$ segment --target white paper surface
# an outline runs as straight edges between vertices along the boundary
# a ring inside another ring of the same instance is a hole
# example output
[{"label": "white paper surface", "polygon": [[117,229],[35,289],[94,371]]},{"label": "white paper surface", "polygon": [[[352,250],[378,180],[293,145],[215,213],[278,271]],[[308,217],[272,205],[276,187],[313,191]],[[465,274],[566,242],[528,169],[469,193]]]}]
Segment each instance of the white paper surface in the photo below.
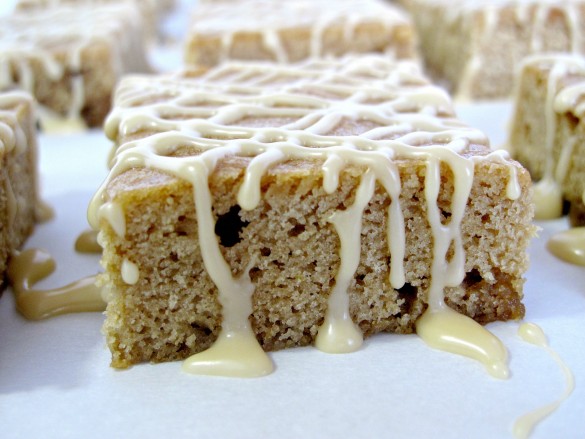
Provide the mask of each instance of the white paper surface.
[{"label": "white paper surface", "polygon": [[[545,351],[520,340],[516,333],[519,324],[513,322],[488,325],[509,349],[512,377],[505,382],[491,378],[480,364],[466,358],[431,350],[418,337],[384,334],[370,338],[359,352],[347,355],[328,355],[311,348],[294,349],[270,354],[277,367],[272,375],[254,380],[190,376],[180,372],[180,362],[157,365],[139,365],[123,372],[109,368],[109,354],[99,330],[103,319],[99,313],[63,316],[40,322],[28,322],[15,312],[12,294],[6,290],[0,302],[0,438],[127,437],[166,437],[182,435],[211,438],[279,437],[283,438],[394,437],[494,438],[511,436],[513,421],[524,412],[560,397],[565,384],[560,370]],[[554,348],[572,369],[578,385],[571,398],[537,428],[533,438],[580,438],[585,434],[585,416],[585,269],[560,262],[543,248],[551,233],[567,227],[564,220],[538,223],[544,229],[531,247],[532,264],[525,289],[528,320],[542,326]],[[106,173],[105,163],[110,144],[98,129],[86,135],[40,137],[43,197],[56,208],[56,219],[40,226],[26,247],[43,247],[55,256],[60,266],[54,275],[39,285],[48,289],[100,271],[97,256],[75,254],[72,246],[77,235],[88,227],[85,217],[88,201]],[[486,128],[499,137],[507,105],[488,105],[462,108],[463,119],[481,118]]]},{"label": "white paper surface", "polygon": [[[560,369],[547,353],[517,337],[518,322],[492,324],[487,327],[505,343],[510,355],[511,379],[502,381],[491,378],[478,362],[428,348],[416,335],[407,336],[384,334],[367,339],[361,351],[346,355],[329,355],[309,347],[270,353],[277,370],[270,376],[257,379],[238,379],[192,376],[182,373],[178,362],[155,365],[143,364],[121,372],[109,368],[109,354],[100,331],[103,317],[100,313],[69,315],[31,323],[16,313],[10,289],[0,299],[0,438],[147,438],[172,437],[225,438],[331,438],[354,437],[387,438],[512,438],[512,424],[519,415],[558,398],[566,385]],[[552,346],[572,369],[577,385],[573,395],[535,430],[533,438],[583,438],[585,432],[585,269],[560,262],[544,249],[550,235],[567,227],[565,220],[538,223],[543,229],[531,248],[532,263],[525,288],[526,319],[543,327]],[[72,248],[77,235],[88,228],[85,217],[88,201],[104,177],[109,143],[98,129],[84,135],[41,136],[41,173],[44,198],[56,209],[56,219],[39,227],[26,247],[43,247],[56,257],[59,267],[55,274],[37,286],[44,288],[56,287],[100,270],[97,256],[75,254]],[[495,146],[504,143],[509,104],[484,104],[461,106],[461,117],[489,133]],[[158,65],[168,65],[160,53],[156,54]]]}]

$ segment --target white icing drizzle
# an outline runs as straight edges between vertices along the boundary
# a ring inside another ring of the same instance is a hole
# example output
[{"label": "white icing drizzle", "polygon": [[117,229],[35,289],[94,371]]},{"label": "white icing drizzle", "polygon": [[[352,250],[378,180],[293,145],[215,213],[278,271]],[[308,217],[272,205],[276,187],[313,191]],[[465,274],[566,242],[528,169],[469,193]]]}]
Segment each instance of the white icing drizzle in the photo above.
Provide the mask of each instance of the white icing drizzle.
[{"label": "white icing drizzle", "polygon": [[506,379],[509,375],[509,369],[507,363],[508,357],[506,349],[499,339],[476,322],[470,318],[454,311],[443,303],[441,306],[430,307],[416,323],[417,333],[424,341],[432,347],[472,358],[484,364],[488,372],[495,378]]},{"label": "white icing drizzle", "polygon": [[[324,48],[325,35],[333,26],[342,25],[342,38],[352,46],[356,27],[362,23],[374,23],[382,27],[381,32],[390,35],[395,27],[409,25],[409,19],[402,11],[378,0],[338,0],[333,4],[326,1],[304,0],[293,0],[285,2],[274,2],[270,0],[253,0],[245,2],[217,3],[202,3],[195,11],[191,31],[192,37],[220,35],[221,41],[220,62],[237,56],[232,50],[239,34],[259,33],[264,47],[268,52],[272,60],[284,63],[291,61],[284,43],[282,33],[278,31],[305,27],[310,28],[309,57],[319,57],[333,55]],[[392,45],[392,39],[388,38],[389,43],[385,50],[390,52],[396,49]]]},{"label": "white icing drizzle", "polygon": [[273,370],[273,363],[260,346],[250,324],[249,317],[252,312],[252,296],[254,288],[248,273],[253,261],[240,277],[234,278],[228,265],[222,255],[215,235],[210,232],[215,225],[212,213],[212,203],[208,183],[208,176],[215,163],[197,159],[187,174],[193,186],[195,203],[197,207],[198,235],[205,267],[218,289],[218,297],[222,307],[223,322],[220,334],[212,347],[185,360],[183,370],[194,373],[217,375],[235,375],[243,377],[254,377],[270,374]]},{"label": "white icing drizzle", "polygon": [[353,352],[361,347],[363,340],[361,330],[353,322],[350,315],[348,289],[358,267],[360,258],[360,243],[363,212],[373,195],[375,187],[375,174],[368,170],[362,178],[356,194],[354,203],[348,210],[336,212],[330,220],[334,226],[340,240],[341,263],[335,279],[335,285],[329,297],[327,313],[324,322],[319,329],[315,344],[317,348],[325,352],[334,353],[342,353]]},{"label": "white icing drizzle", "polygon": [[544,349],[554,360],[560,368],[564,376],[566,385],[562,396],[553,402],[540,407],[529,412],[517,419],[514,425],[513,432],[516,438],[521,439],[528,438],[530,434],[536,425],[556,410],[571,394],[575,387],[574,377],[571,371],[561,358],[549,345],[547,341],[546,336],[540,327],[532,323],[524,323],[519,327],[518,334],[523,340]]},{"label": "white icing drizzle", "polygon": [[[516,179],[515,166],[503,151],[490,152],[484,135],[452,119],[436,116],[452,114],[452,104],[443,91],[429,85],[411,63],[395,63],[382,57],[370,56],[332,61],[310,61],[294,68],[274,65],[229,63],[196,77],[128,78],[119,87],[116,107],[106,122],[105,131],[112,140],[147,128],[156,131],[151,136],[125,143],[117,148],[110,174],[92,201],[88,216],[93,228],[99,227],[101,220],[110,222],[112,217],[103,206],[116,205],[105,192],[113,178],[131,168],[150,167],[189,182],[193,187],[199,237],[205,268],[216,285],[223,314],[221,334],[212,348],[185,361],[185,369],[197,373],[232,374],[258,376],[269,372],[273,366],[256,341],[248,319],[252,311],[251,299],[254,289],[246,270],[235,278],[223,257],[215,234],[208,177],[222,158],[234,155],[251,158],[238,193],[238,202],[243,209],[254,209],[261,202],[261,178],[271,167],[288,160],[313,160],[322,165],[324,189],[330,194],[338,189],[340,173],[349,165],[364,168],[354,203],[345,211],[336,213],[331,220],[340,240],[340,265],[325,322],[319,332],[317,347],[334,352],[354,350],[361,342],[362,336],[350,315],[348,289],[360,259],[360,234],[362,214],[372,196],[376,182],[391,198],[387,220],[388,250],[391,262],[390,284],[397,289],[404,285],[405,226],[399,199],[402,185],[396,163],[405,160],[418,160],[426,164],[425,183],[426,207],[433,240],[433,260],[430,276],[429,307],[416,331],[432,345],[432,333],[453,336],[459,345],[472,344],[472,349],[449,349],[484,361],[493,375],[505,376],[505,352],[498,340],[479,324],[450,310],[444,303],[444,287],[459,285],[463,279],[465,258],[460,228],[474,176],[474,166],[481,161],[501,163],[510,169],[510,179]],[[442,219],[438,199],[441,183],[441,165],[447,165],[454,175],[454,189],[447,222]],[[335,135],[331,133],[346,121],[371,122],[375,127],[357,135]],[[283,117],[286,123],[252,128],[238,123],[244,118]],[[198,155],[172,156],[178,145],[195,149]],[[521,194],[516,181],[508,183],[508,195],[514,200]],[[235,342],[242,338],[253,356],[241,356]],[[152,95],[165,96],[164,102],[146,103]],[[111,224],[119,235],[124,235],[117,219]],[[333,95],[330,99],[319,98],[321,92]]]},{"label": "white icing drizzle", "polygon": [[11,15],[0,18],[0,90],[17,87],[34,94],[37,92],[35,71],[40,69],[49,80],[57,82],[63,80],[68,80],[70,95],[66,109],[62,116],[78,122],[86,101],[86,96],[82,63],[82,57],[89,46],[96,43],[107,45],[111,50],[112,58],[110,62],[114,67],[117,78],[127,71],[123,66],[143,72],[147,68],[142,49],[142,22],[133,5],[127,2],[121,4],[62,6],[45,9],[18,11]]},{"label": "white icing drizzle", "polygon": [[105,218],[119,237],[124,237],[126,233],[126,222],[124,212],[122,208],[118,203],[112,202],[108,202],[101,205],[98,212],[96,212],[99,218]]}]

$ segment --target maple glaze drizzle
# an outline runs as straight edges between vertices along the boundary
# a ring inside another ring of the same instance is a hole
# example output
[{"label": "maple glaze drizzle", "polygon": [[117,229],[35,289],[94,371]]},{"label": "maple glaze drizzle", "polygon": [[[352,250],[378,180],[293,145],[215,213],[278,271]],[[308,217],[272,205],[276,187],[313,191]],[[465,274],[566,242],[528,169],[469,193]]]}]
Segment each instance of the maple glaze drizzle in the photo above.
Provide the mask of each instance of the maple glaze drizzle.
[{"label": "maple glaze drizzle", "polygon": [[91,229],[82,232],[76,239],[74,247],[77,252],[82,253],[90,253],[99,254],[103,251],[98,241],[98,233],[100,233],[95,230]]},{"label": "maple glaze drizzle", "polygon": [[13,254],[9,262],[8,275],[14,292],[17,310],[26,318],[32,320],[39,320],[68,313],[101,311],[105,310],[105,303],[102,298],[101,291],[95,284],[95,276],[88,277],[59,288],[43,290],[35,289],[34,285],[41,280],[49,276],[55,269],[55,262],[47,252],[37,249],[28,249]]}]

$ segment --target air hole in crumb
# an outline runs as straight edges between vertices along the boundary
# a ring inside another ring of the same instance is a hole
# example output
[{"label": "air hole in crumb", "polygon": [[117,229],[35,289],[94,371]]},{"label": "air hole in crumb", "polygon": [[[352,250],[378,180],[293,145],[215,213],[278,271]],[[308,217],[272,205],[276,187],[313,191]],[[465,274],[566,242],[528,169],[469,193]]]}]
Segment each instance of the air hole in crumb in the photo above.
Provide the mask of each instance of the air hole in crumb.
[{"label": "air hole in crumb", "polygon": [[203,326],[197,323],[194,322],[190,324],[191,327],[198,332],[204,334],[202,335],[208,336],[212,334],[212,330],[205,326]]},{"label": "air hole in crumb", "polygon": [[265,257],[267,257],[271,255],[271,249],[266,247],[264,247],[260,250],[260,254]]},{"label": "air hole in crumb", "polygon": [[563,202],[562,211],[562,215],[565,216],[569,214],[571,210],[571,202],[567,201],[569,200],[564,200]]},{"label": "air hole in crumb", "polygon": [[261,274],[261,270],[255,266],[248,271],[248,274],[252,283],[256,283],[257,279],[259,278]]},{"label": "air hole in crumb", "polygon": [[186,236],[195,234],[196,229],[196,225],[194,220],[186,217],[185,215],[180,215],[177,219],[175,229],[175,233],[179,236]]},{"label": "air hole in crumb", "polygon": [[451,241],[446,256],[446,260],[449,264],[451,261],[455,254],[455,242],[453,241]]},{"label": "air hole in crumb", "polygon": [[571,127],[571,131],[575,130],[578,125],[580,124],[581,120],[582,119],[569,112],[565,113],[563,113],[563,118],[565,118],[569,123]]},{"label": "air hole in crumb", "polygon": [[241,220],[239,213],[241,209],[240,207],[236,205],[231,208],[227,213],[219,216],[215,226],[215,234],[219,237],[221,245],[225,247],[232,247],[241,241],[240,233],[249,223]]},{"label": "air hole in crumb", "polygon": [[452,215],[451,212],[446,211],[442,209],[441,208],[441,212],[443,220],[442,222],[445,224],[448,223]]},{"label": "air hole in crumb", "polygon": [[293,229],[288,231],[288,236],[290,237],[294,237],[298,236],[305,231],[305,226],[301,224],[296,224],[293,228]]},{"label": "air hole in crumb", "polygon": [[477,284],[482,281],[483,281],[483,278],[480,273],[477,269],[473,269],[468,273],[467,273],[464,279],[463,284],[466,288],[468,288]]},{"label": "air hole in crumb", "polygon": [[411,312],[413,305],[417,298],[417,288],[406,282],[403,287],[397,290],[398,298],[405,300],[401,306],[401,312],[408,314]]},{"label": "air hole in crumb", "polygon": [[362,332],[367,333],[370,331],[372,326],[370,322],[366,320],[361,320],[358,324],[358,325],[362,331]]},{"label": "air hole in crumb", "polygon": [[176,352],[180,354],[182,353],[186,353],[190,352],[190,350],[186,343],[182,343],[176,348]]}]

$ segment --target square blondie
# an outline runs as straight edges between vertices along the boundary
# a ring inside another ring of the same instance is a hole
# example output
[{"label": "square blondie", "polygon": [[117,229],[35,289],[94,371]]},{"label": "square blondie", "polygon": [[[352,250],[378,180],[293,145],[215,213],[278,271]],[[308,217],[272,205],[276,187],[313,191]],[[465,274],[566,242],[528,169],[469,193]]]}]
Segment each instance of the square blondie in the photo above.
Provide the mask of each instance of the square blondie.
[{"label": "square blondie", "polygon": [[410,334],[423,313],[441,302],[481,323],[523,317],[522,289],[527,262],[526,248],[533,233],[530,175],[503,152],[492,151],[484,134],[457,121],[449,95],[429,83],[415,63],[373,55],[309,61],[293,65],[230,62],[209,70],[195,69],[171,75],[126,77],[117,89],[114,108],[104,127],[114,146],[112,171],[90,205],[89,220],[98,229],[103,250],[101,282],[108,300],[104,329],[114,367],[127,367],[138,362],[178,360],[210,347],[222,331],[246,326],[265,350],[313,344],[324,324],[353,326],[359,337],[385,331]]},{"label": "square blondie", "polygon": [[585,53],[585,1],[579,0],[570,1],[530,0],[519,1],[505,0],[466,0],[454,2],[449,0],[404,0],[404,4],[411,13],[420,36],[422,54],[431,76],[445,85],[459,99],[493,99],[511,97],[516,72],[523,58],[529,55],[551,52],[562,52]]},{"label": "square blondie", "polygon": [[133,4],[73,7],[68,6],[20,11],[0,18],[0,90],[19,88],[30,92],[41,105],[41,114],[43,122],[52,118],[76,120],[81,120],[89,126],[100,126],[111,107],[112,93],[116,83],[125,72],[146,72],[147,66],[143,44],[143,31],[141,18]]},{"label": "square blondie", "polygon": [[583,199],[585,192],[585,130],[583,107],[585,100],[585,60],[582,56],[565,54],[528,57],[524,62],[517,78],[517,89],[514,101],[514,111],[510,126],[510,151],[530,172],[533,179],[539,182],[536,186],[536,213],[538,218],[545,219],[561,216],[564,211],[564,203],[568,204],[568,210],[571,223],[575,226],[585,225],[585,207]]},{"label": "square blondie", "polygon": [[334,2],[323,0],[291,0],[284,2],[265,0],[235,1],[204,2],[195,7],[186,41],[185,60],[188,65],[205,66],[214,66],[225,60],[268,60],[282,62],[294,62],[313,57],[340,56],[349,53],[377,52],[391,54],[397,58],[414,58],[416,50],[416,42],[414,28],[407,14],[397,6],[376,0],[342,0]]}]

